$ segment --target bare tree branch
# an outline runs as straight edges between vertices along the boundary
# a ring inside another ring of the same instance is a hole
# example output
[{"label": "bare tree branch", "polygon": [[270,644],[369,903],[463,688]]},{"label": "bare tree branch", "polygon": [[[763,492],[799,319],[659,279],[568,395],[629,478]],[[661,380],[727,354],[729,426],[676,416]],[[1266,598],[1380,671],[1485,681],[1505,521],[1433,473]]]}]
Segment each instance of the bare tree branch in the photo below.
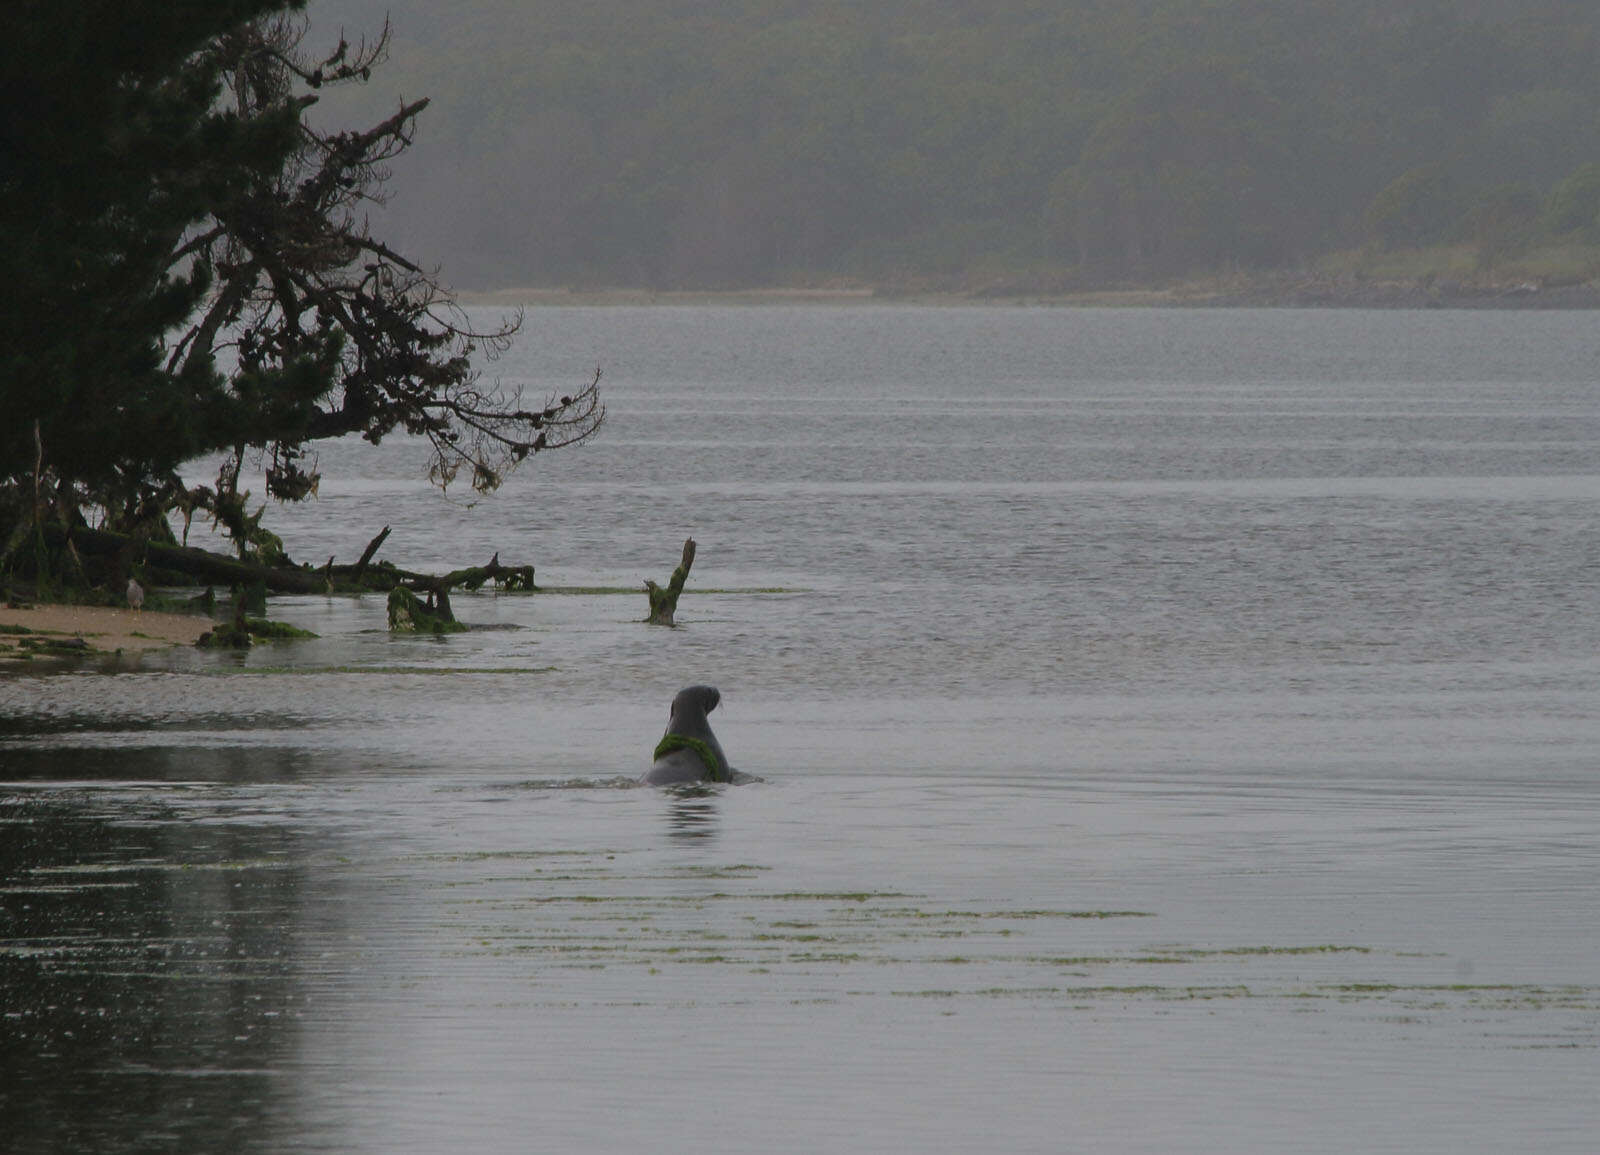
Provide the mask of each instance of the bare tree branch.
[{"label": "bare tree branch", "polygon": [[[301,147],[283,171],[249,185],[219,205],[213,222],[176,247],[173,260],[203,263],[216,275],[210,304],[169,353],[171,368],[231,345],[238,358],[234,394],[260,411],[248,444],[272,455],[272,492],[290,497],[315,493],[315,473],[302,467],[306,443],[355,432],[375,443],[396,430],[428,439],[434,454],[429,476],[446,487],[466,468],[477,491],[494,489],[528,455],[582,442],[596,433],[606,413],[599,397],[600,372],[571,395],[550,396],[540,408],[524,408],[520,386],[484,386],[470,358],[480,352],[492,357],[509,348],[523,321],[520,312],[491,328],[479,328],[439,280],[438,272],[424,269],[371,234],[362,203],[381,203],[388,162],[408,149],[427,99],[411,101],[366,130],[329,132],[313,127],[302,114],[316,96],[295,89],[364,81],[387,51],[389,29],[353,48],[342,34],[336,47],[318,60],[302,53],[303,22],[278,17],[221,39],[230,96],[241,117],[296,117]],[[220,479],[216,502],[225,501],[226,478]]]}]

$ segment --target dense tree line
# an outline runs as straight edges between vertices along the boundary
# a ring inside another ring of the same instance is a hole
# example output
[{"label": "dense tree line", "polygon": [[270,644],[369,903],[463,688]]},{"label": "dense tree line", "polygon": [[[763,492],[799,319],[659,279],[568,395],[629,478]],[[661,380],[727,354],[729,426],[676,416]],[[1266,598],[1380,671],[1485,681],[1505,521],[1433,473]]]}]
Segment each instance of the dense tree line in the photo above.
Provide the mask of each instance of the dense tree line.
[{"label": "dense tree line", "polygon": [[[444,256],[476,286],[542,283],[725,286],[846,278],[880,281],[1057,266],[1100,280],[1157,278],[1219,267],[1289,265],[1335,247],[1526,234],[1528,224],[1596,231],[1581,166],[1600,162],[1600,9],[1585,0],[880,0],[548,0],[469,0],[445,7],[414,0],[321,0],[312,16],[331,25],[390,9],[402,32],[389,77],[404,90],[432,93],[436,112],[392,217],[414,242]],[[1560,207],[1547,202],[1572,177]]]},{"label": "dense tree line", "polygon": [[[333,127],[310,117],[323,93],[366,83],[385,56],[388,31],[381,22],[370,39],[335,36],[315,52],[303,44],[302,0],[21,0],[9,6],[0,51],[0,338],[0,569],[85,570],[73,532],[116,531],[140,539],[172,539],[169,516],[204,514],[225,526],[242,555],[272,563],[280,549],[238,482],[247,457],[265,462],[268,492],[285,500],[304,499],[317,488],[312,443],[355,433],[373,442],[400,431],[432,442],[435,480],[492,489],[507,469],[532,453],[585,438],[602,418],[594,381],[537,404],[481,380],[471,355],[504,346],[518,323],[477,331],[434,275],[370,231],[366,210],[380,201],[389,164],[409,147],[426,99],[399,103],[363,128]],[[186,486],[178,471],[183,462],[214,453],[224,460],[215,485]]]}]

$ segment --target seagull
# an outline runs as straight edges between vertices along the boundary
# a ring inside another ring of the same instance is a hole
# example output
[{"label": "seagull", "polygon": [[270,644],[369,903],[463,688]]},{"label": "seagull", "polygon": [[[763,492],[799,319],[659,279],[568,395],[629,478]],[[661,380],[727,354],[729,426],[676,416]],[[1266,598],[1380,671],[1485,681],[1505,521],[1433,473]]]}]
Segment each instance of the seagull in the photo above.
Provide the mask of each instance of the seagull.
[{"label": "seagull", "polygon": [[127,585],[126,594],[128,604],[135,613],[141,612],[144,596],[144,590],[135,579],[130,577]]}]

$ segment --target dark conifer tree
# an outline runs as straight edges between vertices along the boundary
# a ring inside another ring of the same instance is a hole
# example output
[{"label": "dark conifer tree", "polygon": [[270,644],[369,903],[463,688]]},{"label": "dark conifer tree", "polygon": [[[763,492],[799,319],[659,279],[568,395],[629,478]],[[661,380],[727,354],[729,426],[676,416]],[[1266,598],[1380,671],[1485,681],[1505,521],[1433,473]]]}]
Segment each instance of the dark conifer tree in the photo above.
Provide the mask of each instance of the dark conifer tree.
[{"label": "dark conifer tree", "polygon": [[[48,519],[69,526],[88,514],[109,527],[168,535],[167,512],[206,510],[226,526],[242,552],[269,558],[271,542],[237,486],[242,464],[252,451],[266,458],[269,491],[283,499],[302,499],[316,490],[308,443],[357,432],[373,442],[396,430],[428,438],[435,452],[433,475],[444,486],[464,470],[475,489],[491,489],[526,455],[588,438],[599,425],[598,376],[567,395],[525,406],[517,392],[481,384],[470,355],[505,349],[521,317],[486,332],[475,330],[436,277],[369,234],[363,204],[380,198],[386,163],[409,146],[422,99],[361,132],[314,128],[306,114],[323,88],[366,80],[384,55],[388,31],[353,46],[343,38],[320,58],[300,51],[302,0],[130,0],[60,6],[23,0],[0,75],[0,279],[12,299],[0,319],[0,562],[31,526]],[[216,485],[185,489],[175,472],[183,461],[218,451],[226,458]]]},{"label": "dark conifer tree", "polygon": [[43,0],[24,0],[9,13],[0,66],[0,278],[7,300],[0,317],[0,477],[54,498],[84,486],[116,505],[205,446],[196,406],[220,389],[220,376],[197,363],[175,373],[162,363],[161,336],[189,315],[210,287],[209,269],[173,263],[173,253],[190,223],[201,218],[230,171],[281,165],[295,145],[291,124],[264,120],[248,122],[217,110],[221,63],[202,51],[208,42],[270,9],[286,7],[283,0],[92,2],[63,6]]}]

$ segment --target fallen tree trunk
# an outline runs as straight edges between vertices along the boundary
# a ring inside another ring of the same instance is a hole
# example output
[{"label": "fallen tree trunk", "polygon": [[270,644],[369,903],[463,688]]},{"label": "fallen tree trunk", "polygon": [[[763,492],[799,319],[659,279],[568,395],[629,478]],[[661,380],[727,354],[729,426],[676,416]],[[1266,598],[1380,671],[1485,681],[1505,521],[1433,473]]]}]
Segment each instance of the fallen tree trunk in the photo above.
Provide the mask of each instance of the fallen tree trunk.
[{"label": "fallen tree trunk", "polygon": [[[534,590],[534,568],[530,566],[501,566],[497,551],[487,565],[452,571],[443,575],[408,575],[400,589],[419,590],[429,594],[425,612],[448,623],[456,622],[449,598],[449,591],[457,586],[473,591],[491,579],[509,590]],[[390,604],[391,629],[414,628],[395,625],[396,601],[392,590]],[[407,611],[413,608],[405,604]]]},{"label": "fallen tree trunk", "polygon": [[424,582],[430,587],[447,588],[458,586],[475,591],[488,581],[494,581],[510,590],[534,590],[534,566],[504,566],[499,561],[499,555],[497,551],[485,566],[456,570],[436,578],[429,578]]},{"label": "fallen tree trunk", "polygon": [[327,591],[328,581],[322,574],[305,568],[268,566],[231,558],[195,547],[138,540],[127,535],[84,527],[74,527],[69,532],[58,525],[43,526],[47,545],[63,549],[73,545],[81,555],[114,560],[125,551],[140,553],[147,568],[194,579],[197,584],[208,584],[250,586],[259,582],[275,593],[314,593]]},{"label": "fallen tree trunk", "polygon": [[222,585],[249,588],[260,585],[273,594],[386,592],[402,585],[443,600],[442,611],[449,615],[448,590],[458,587],[475,590],[492,580],[508,590],[535,590],[533,565],[503,565],[497,552],[485,566],[470,567],[439,575],[404,570],[385,562],[373,563],[372,558],[389,534],[388,526],[372,540],[356,565],[334,565],[331,560],[320,567],[264,564],[230,557],[199,548],[144,540],[109,531],[47,524],[44,528],[45,543],[53,550],[73,550],[87,560],[92,558],[108,574],[126,569],[136,557],[152,580],[170,584]]}]

